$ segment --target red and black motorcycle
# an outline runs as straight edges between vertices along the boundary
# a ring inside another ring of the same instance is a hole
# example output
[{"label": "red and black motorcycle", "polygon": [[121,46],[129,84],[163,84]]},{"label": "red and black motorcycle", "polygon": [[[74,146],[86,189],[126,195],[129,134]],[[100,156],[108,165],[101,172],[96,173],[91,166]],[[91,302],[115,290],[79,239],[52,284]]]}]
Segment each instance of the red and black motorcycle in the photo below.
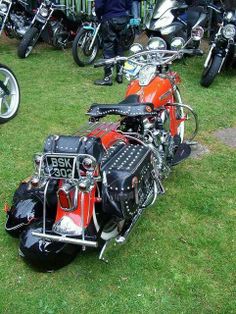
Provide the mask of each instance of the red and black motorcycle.
[{"label": "red and black motorcycle", "polygon": [[[162,181],[169,173],[171,168],[189,156],[191,152],[190,142],[197,132],[197,119],[188,142],[185,140],[186,126],[191,113],[196,120],[193,110],[182,102],[178,86],[180,79],[178,74],[170,70],[169,64],[187,51],[173,51],[153,50],[156,41],[152,39],[147,47],[138,52],[140,45],[134,45],[132,49],[135,53],[129,57],[119,57],[98,62],[95,66],[100,66],[127,62],[124,67],[124,73],[133,79],[128,86],[125,99],[116,104],[93,104],[88,111],[89,123],[72,136],[51,135],[46,139],[43,152],[35,156],[35,173],[29,180],[21,183],[14,196],[12,208],[6,209],[7,217],[6,229],[10,234],[20,236],[20,255],[33,265],[46,270],[56,269],[70,262],[76,255],[79,249],[84,250],[88,247],[100,249],[99,259],[104,259],[104,251],[112,239],[121,244],[125,242],[135,224],[146,208],[155,202],[157,196],[164,193]],[[118,122],[103,122],[101,119],[115,114],[121,118]]]}]

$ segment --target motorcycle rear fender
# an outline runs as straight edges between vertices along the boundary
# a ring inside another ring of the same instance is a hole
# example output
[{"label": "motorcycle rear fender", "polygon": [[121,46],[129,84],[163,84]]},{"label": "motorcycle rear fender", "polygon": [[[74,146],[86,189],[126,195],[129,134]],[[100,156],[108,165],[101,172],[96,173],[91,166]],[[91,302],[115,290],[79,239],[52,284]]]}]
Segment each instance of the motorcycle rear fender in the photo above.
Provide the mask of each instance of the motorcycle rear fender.
[{"label": "motorcycle rear fender", "polygon": [[78,201],[76,209],[72,211],[67,211],[63,210],[59,203],[59,201],[57,205],[57,212],[56,216],[55,223],[59,221],[64,217],[68,217],[78,226],[82,228],[86,229],[89,225],[93,216],[93,213],[95,205],[96,198],[95,195],[96,191],[96,187],[93,187],[91,191],[87,193],[81,192],[79,192],[78,199]]},{"label": "motorcycle rear fender", "polygon": [[84,24],[83,29],[88,30],[93,32],[93,34],[94,34],[96,30],[95,29],[93,26],[89,25],[85,25]]}]

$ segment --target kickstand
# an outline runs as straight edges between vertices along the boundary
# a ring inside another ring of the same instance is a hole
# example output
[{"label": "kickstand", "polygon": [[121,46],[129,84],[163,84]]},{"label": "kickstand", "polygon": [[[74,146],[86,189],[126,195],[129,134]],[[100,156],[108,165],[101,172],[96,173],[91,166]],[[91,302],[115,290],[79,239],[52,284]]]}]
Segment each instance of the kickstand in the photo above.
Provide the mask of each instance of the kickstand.
[{"label": "kickstand", "polygon": [[107,260],[104,256],[104,253],[108,247],[111,242],[111,238],[110,240],[106,241],[103,246],[100,252],[99,256],[99,260],[104,261],[102,262],[108,263],[108,258]]}]

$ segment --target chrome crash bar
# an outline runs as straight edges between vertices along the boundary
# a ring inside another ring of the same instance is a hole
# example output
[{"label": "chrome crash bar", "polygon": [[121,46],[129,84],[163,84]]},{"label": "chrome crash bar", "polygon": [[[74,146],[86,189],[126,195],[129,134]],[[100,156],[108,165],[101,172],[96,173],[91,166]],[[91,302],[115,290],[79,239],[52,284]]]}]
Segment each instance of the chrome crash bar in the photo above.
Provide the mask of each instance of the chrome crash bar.
[{"label": "chrome crash bar", "polygon": [[94,241],[90,241],[86,240],[76,239],[63,236],[50,235],[50,234],[36,232],[32,232],[32,235],[40,238],[54,241],[58,242],[71,244],[84,246],[88,247],[92,247],[97,248],[98,246],[98,242]]}]

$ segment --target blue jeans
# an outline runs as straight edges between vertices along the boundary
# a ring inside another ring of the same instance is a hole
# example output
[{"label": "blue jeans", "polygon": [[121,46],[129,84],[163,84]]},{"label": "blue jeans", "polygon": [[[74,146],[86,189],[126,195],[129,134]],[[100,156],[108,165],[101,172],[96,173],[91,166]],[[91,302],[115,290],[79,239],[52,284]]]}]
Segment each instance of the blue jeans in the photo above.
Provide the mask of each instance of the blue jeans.
[{"label": "blue jeans", "polygon": [[139,19],[140,17],[140,2],[138,1],[133,1],[132,4],[132,15],[133,15],[135,19]]}]

